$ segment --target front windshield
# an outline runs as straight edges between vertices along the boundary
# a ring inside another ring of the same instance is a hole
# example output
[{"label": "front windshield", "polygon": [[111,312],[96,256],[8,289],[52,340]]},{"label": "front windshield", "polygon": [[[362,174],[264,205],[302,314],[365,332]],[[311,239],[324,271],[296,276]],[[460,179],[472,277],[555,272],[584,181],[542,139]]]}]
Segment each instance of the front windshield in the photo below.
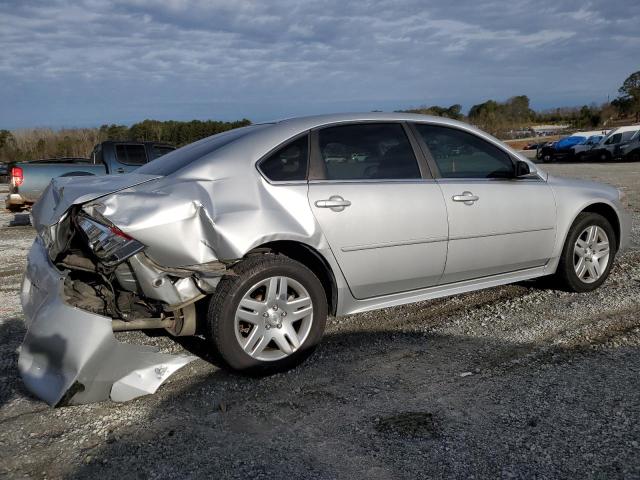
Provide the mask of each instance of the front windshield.
[{"label": "front windshield", "polygon": [[257,124],[231,130],[208,137],[187,145],[164,155],[150,162],[136,170],[136,173],[152,175],[156,175],[167,176],[190,164],[196,160],[216,150],[249,134],[268,126],[270,124]]}]

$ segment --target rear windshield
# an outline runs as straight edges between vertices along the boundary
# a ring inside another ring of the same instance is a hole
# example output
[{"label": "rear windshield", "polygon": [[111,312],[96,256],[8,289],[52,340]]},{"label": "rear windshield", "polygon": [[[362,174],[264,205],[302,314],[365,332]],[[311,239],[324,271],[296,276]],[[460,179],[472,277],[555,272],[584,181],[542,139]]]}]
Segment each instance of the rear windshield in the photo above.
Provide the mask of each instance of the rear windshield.
[{"label": "rear windshield", "polygon": [[135,171],[137,173],[144,174],[165,176],[170,175],[182,168],[220,148],[249,134],[255,132],[268,126],[268,124],[259,124],[235,129],[211,136],[188,145],[168,153],[150,162]]}]

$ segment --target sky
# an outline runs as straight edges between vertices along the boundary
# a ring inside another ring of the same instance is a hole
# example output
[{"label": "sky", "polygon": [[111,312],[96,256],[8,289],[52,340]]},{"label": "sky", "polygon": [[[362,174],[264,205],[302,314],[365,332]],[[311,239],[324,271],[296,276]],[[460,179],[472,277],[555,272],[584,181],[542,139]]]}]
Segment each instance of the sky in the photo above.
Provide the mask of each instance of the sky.
[{"label": "sky", "polygon": [[640,10],[636,0],[560,0],[512,1],[314,0],[253,1],[237,0],[84,0],[0,1],[0,128],[99,126],[106,123],[132,123],[148,118],[163,120],[215,119],[228,120],[243,118],[260,121],[308,114],[398,109],[428,105],[462,104],[465,109],[489,99],[504,100],[514,95],[527,94],[536,109],[597,103],[616,97],[618,88],[629,74],[640,69]]}]

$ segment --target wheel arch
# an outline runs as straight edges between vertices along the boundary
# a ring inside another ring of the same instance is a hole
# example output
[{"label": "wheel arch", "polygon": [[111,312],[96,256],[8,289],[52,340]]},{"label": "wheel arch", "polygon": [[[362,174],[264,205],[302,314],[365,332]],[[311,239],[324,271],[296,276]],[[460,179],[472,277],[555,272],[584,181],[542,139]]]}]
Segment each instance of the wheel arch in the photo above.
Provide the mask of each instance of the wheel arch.
[{"label": "wheel arch", "polygon": [[311,270],[318,278],[324,288],[329,308],[329,315],[335,315],[338,307],[338,289],[335,275],[330,265],[323,255],[317,250],[311,246],[298,241],[288,240],[279,240],[266,243],[252,249],[245,256],[273,253],[284,255],[292,259],[301,263]]},{"label": "wheel arch", "polygon": [[599,202],[588,205],[578,213],[593,213],[600,214],[610,222],[616,236],[616,250],[620,249],[621,237],[622,236],[620,219],[615,209],[610,204]]}]

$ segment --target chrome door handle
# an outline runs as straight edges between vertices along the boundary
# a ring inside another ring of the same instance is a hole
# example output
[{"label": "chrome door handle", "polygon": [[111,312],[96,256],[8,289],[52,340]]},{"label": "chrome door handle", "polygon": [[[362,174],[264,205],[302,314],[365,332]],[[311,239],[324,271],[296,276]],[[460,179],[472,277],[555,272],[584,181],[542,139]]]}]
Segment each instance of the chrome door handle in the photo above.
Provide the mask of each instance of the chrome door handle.
[{"label": "chrome door handle", "polygon": [[328,199],[322,200],[317,200],[315,203],[316,207],[321,208],[329,208],[334,211],[343,211],[347,207],[351,205],[351,202],[342,198],[341,196],[335,195]]},{"label": "chrome door handle", "polygon": [[459,195],[454,195],[452,198],[453,201],[458,202],[462,202],[466,205],[473,205],[473,203],[479,200],[478,196],[472,194],[472,192],[466,191]]}]

